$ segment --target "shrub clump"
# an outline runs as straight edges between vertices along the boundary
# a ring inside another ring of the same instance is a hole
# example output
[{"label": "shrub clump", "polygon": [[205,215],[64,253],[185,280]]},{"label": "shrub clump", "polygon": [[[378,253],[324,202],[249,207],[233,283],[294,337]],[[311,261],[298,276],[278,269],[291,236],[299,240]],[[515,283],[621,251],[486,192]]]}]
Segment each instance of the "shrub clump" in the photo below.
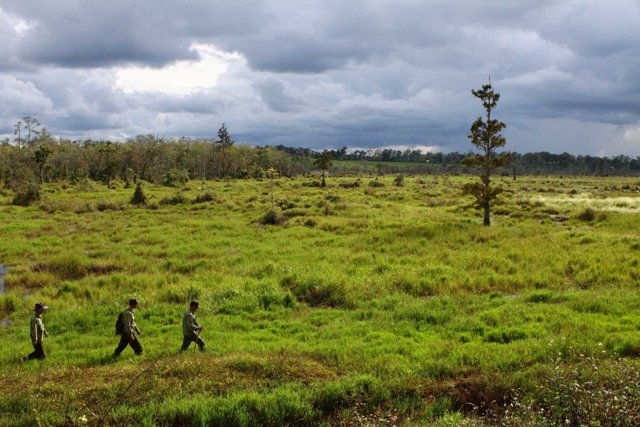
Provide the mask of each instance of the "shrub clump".
[{"label": "shrub clump", "polygon": [[587,207],[575,217],[581,221],[588,222],[592,222],[596,220],[600,221],[604,220],[608,217],[605,212],[599,212],[594,209],[590,207]]},{"label": "shrub clump", "polygon": [[278,225],[282,224],[286,221],[287,217],[283,214],[281,210],[277,208],[272,208],[265,213],[260,219],[260,223],[264,225]]},{"label": "shrub clump", "polygon": [[356,188],[360,187],[361,183],[359,180],[355,180],[357,181],[349,182],[344,182],[339,184],[340,187],[345,188]]},{"label": "shrub clump", "polygon": [[17,192],[12,200],[12,204],[16,206],[29,206],[34,203],[39,201],[41,198],[41,194],[39,186],[35,183],[31,183],[24,189]]},{"label": "shrub clump", "polygon": [[142,187],[141,183],[138,183],[135,190],[133,195],[130,201],[130,203],[136,206],[143,206],[147,204],[147,200],[143,190]]},{"label": "shrub clump", "polygon": [[595,220],[596,216],[596,212],[593,208],[589,207],[587,207],[581,212],[576,217],[580,220],[588,222]]}]

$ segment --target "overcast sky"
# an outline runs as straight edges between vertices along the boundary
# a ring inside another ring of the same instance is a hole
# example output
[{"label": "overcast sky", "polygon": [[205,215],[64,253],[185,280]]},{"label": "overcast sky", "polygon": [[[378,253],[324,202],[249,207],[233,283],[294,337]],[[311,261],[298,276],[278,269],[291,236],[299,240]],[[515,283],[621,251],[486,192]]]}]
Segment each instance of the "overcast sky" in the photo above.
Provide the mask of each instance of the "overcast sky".
[{"label": "overcast sky", "polygon": [[236,142],[314,148],[393,148],[467,152],[473,148],[467,137],[471,123],[484,112],[481,105],[470,93],[489,80],[502,96],[493,116],[507,123],[505,149],[522,153],[540,151],[605,156],[640,155],[640,0],[254,0],[0,0],[0,139],[13,138],[14,125],[24,116],[36,117],[56,138],[123,140],[143,133],[164,137],[215,137],[223,122]]}]

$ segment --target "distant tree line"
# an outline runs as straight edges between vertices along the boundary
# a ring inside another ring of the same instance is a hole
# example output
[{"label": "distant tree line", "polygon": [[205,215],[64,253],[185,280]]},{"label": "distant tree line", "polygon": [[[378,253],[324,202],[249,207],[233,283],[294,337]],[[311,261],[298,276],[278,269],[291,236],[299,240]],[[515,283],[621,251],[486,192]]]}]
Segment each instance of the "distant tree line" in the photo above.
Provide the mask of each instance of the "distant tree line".
[{"label": "distant tree line", "polygon": [[[507,152],[510,156],[510,163],[503,168],[503,173],[511,174],[514,167],[519,174],[543,175],[551,174],[574,175],[635,175],[640,174],[640,156],[633,157],[625,155],[620,155],[613,157],[602,157],[586,155],[574,155],[567,153],[555,154],[547,152],[535,152],[522,154],[515,152]],[[390,149],[356,150],[345,154],[345,148],[338,150],[328,150],[335,160],[363,160],[379,162],[416,163],[420,164],[443,166],[447,172],[463,173],[466,169],[460,163],[471,154],[456,152],[445,153],[439,152],[422,152],[418,150],[398,150]]]},{"label": "distant tree line", "polygon": [[[245,178],[263,178],[271,167],[281,176],[289,177],[323,171],[333,176],[373,171],[377,173],[442,173],[451,174],[474,173],[462,162],[470,153],[427,153],[416,150],[375,149],[369,150],[349,150],[346,146],[340,149],[317,151],[311,149],[280,146],[253,146],[246,144],[236,144],[223,124],[216,138],[164,138],[151,135],[140,135],[122,142],[86,140],[76,141],[54,137],[34,119],[24,118],[16,128],[14,141],[7,139],[0,142],[0,186],[16,189],[32,184],[60,181],[75,182],[86,179],[108,183],[116,179],[130,185],[139,180],[172,186],[179,186],[190,180]],[[555,154],[544,152],[522,154],[510,152],[510,163],[500,169],[499,174],[616,175],[640,175],[640,157],[619,156],[613,157],[575,156],[567,153]]]}]

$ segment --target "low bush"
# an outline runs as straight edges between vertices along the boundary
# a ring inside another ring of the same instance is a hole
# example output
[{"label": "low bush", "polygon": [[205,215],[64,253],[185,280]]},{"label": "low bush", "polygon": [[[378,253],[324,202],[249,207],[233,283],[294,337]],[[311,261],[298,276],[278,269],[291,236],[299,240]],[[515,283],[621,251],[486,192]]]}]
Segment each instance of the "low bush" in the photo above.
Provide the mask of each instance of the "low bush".
[{"label": "low bush", "polygon": [[587,207],[576,215],[577,219],[585,222],[602,221],[606,220],[608,216],[606,212],[596,210],[591,207]]},{"label": "low bush", "polygon": [[37,184],[33,183],[28,185],[25,189],[17,191],[12,200],[12,204],[16,206],[22,206],[26,207],[31,205],[36,202],[40,201],[41,197],[41,193],[40,188]]},{"label": "low bush", "polygon": [[355,180],[357,181],[347,182],[341,182],[339,185],[340,187],[345,188],[356,188],[360,187],[361,183],[359,180]]},{"label": "low bush", "polygon": [[588,222],[594,221],[596,217],[597,213],[596,210],[590,207],[588,207],[576,215],[577,219]]},{"label": "low bush", "polygon": [[274,208],[267,211],[260,219],[260,223],[264,225],[278,225],[282,224],[286,221],[287,217],[283,215],[281,210],[277,208]]}]

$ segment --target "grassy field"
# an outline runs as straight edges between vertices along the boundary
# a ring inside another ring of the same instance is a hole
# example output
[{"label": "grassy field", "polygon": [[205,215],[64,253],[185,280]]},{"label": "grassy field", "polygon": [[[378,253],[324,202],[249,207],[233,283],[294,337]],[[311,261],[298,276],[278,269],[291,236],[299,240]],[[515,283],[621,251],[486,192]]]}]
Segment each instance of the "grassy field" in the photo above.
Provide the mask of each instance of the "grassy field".
[{"label": "grassy field", "polygon": [[[108,188],[96,183],[44,186],[41,202],[26,208],[11,205],[12,193],[0,193],[0,264],[6,265],[5,293],[0,298],[0,425],[274,425],[452,425],[635,425],[640,419],[640,178],[498,178],[505,189],[501,204],[493,209],[492,227],[483,227],[480,213],[467,207],[470,201],[460,190],[471,177],[406,176],[401,187],[395,175],[328,179],[328,188],[320,189],[313,178],[196,182],[181,190],[143,185],[148,204],[140,208],[129,204],[134,188]],[[145,355],[136,358],[128,348],[117,361],[110,357],[117,343],[112,324],[131,296],[141,301],[136,314]],[[192,297],[200,300],[199,317],[208,351],[180,353],[182,315]],[[45,342],[46,362],[20,362],[32,350],[27,327],[34,302],[49,304],[44,320],[50,335]],[[264,225],[265,214],[273,210],[281,224]]]}]

